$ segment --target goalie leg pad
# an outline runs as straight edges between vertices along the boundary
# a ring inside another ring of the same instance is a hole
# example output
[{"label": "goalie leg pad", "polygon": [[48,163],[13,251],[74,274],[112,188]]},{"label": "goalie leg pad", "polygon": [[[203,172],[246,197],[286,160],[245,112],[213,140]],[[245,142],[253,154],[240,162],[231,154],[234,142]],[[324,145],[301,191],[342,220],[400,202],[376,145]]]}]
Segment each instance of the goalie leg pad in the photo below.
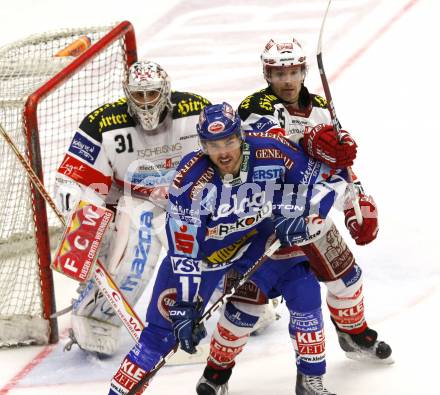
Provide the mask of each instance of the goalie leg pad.
[{"label": "goalie leg pad", "polygon": [[223,310],[222,315],[212,336],[210,347],[210,354],[208,358],[208,365],[216,369],[228,369],[234,366],[236,357],[243,349],[253,328],[264,309],[264,305],[256,305],[239,302],[228,302]]},{"label": "goalie leg pad", "polygon": [[279,305],[279,301],[276,297],[275,299],[269,299],[268,303],[263,305],[263,309],[259,316],[258,322],[254,325],[251,335],[254,336],[260,335],[262,332],[281,317],[277,312],[276,309]]},{"label": "goalie leg pad", "polygon": [[90,352],[96,352],[103,355],[111,355],[117,350],[119,343],[120,328],[111,324],[91,318],[74,315],[71,320],[71,323],[75,341],[81,348]]},{"label": "goalie leg pad", "polygon": [[[146,201],[134,198],[122,197],[119,202],[114,231],[111,237],[110,246],[108,253],[107,266],[114,280],[118,285],[129,303],[133,306],[139,300],[154,272],[162,246],[158,236],[163,230],[162,221],[164,221],[163,210]],[[93,351],[102,344],[97,331],[87,333],[84,329],[81,334],[74,332],[80,326],[74,323],[78,316],[93,319],[92,324],[86,325],[81,324],[83,329],[91,326],[95,327],[101,322],[118,327],[122,326],[120,319],[91,280],[73,304],[72,327],[78,343],[83,349]],[[103,325],[104,332],[108,325]],[[102,352],[107,355],[111,355],[111,353]]]},{"label": "goalie leg pad", "polygon": [[327,296],[327,304],[329,308],[332,319],[336,326],[342,331],[351,334],[358,334],[363,332],[367,327],[364,312],[362,284],[363,286],[363,277],[361,268],[356,264],[352,269],[340,279],[326,283],[328,291]]}]

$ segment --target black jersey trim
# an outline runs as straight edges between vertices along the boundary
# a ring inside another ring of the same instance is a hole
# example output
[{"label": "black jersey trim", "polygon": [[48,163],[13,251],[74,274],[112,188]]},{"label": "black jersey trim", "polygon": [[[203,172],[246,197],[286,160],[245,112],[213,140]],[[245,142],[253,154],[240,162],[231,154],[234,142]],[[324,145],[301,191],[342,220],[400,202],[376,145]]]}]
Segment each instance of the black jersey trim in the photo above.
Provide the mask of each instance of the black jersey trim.
[{"label": "black jersey trim", "polygon": [[173,119],[181,118],[193,115],[198,115],[204,107],[211,104],[211,102],[205,98],[199,95],[192,93],[188,92],[184,92],[172,91],[171,96],[171,102],[173,106],[173,111],[172,115]]},{"label": "black jersey trim", "polygon": [[86,132],[90,136],[98,142],[102,142],[102,133],[112,130],[134,126],[135,122],[128,112],[128,110],[126,98],[122,98],[117,101],[112,103],[108,103],[100,107],[93,111],[84,118],[80,125],[80,129]]}]

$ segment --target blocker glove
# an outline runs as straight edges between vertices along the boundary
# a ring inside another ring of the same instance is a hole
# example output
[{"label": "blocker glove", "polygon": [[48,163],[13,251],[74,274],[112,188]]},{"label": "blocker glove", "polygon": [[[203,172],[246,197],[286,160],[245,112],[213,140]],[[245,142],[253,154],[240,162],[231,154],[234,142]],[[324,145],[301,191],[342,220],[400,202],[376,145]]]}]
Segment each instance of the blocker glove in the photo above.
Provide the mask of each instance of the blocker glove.
[{"label": "blocker glove", "polygon": [[324,124],[319,124],[312,128],[306,127],[302,141],[303,147],[309,156],[322,162],[328,165],[332,168],[344,168],[352,165],[357,153],[357,145],[353,139],[347,131],[343,130],[340,131],[340,138],[335,130],[334,130],[332,125]]},{"label": "blocker glove", "polygon": [[361,194],[359,194],[359,203],[363,220],[362,225],[359,225],[356,218],[355,211],[353,207],[353,203],[350,201],[347,202],[344,210],[345,218],[345,224],[350,233],[351,236],[355,241],[357,245],[366,245],[375,239],[379,230],[378,223],[378,214],[377,207],[372,197]]},{"label": "blocker glove", "polygon": [[194,303],[180,302],[169,308],[169,315],[172,322],[174,335],[179,343],[181,348],[186,352],[192,354],[196,353],[196,347],[203,338],[207,335],[206,330],[203,324],[196,325],[197,320],[201,317],[200,311],[196,308]]}]

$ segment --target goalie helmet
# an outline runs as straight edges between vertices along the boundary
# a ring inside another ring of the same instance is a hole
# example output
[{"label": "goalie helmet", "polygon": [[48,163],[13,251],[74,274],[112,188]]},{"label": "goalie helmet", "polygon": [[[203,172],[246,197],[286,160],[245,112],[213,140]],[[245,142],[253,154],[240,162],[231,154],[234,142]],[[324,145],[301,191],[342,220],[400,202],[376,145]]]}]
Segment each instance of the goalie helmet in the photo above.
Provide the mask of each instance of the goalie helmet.
[{"label": "goalie helmet", "polygon": [[153,130],[158,126],[161,116],[166,108],[171,109],[171,96],[170,81],[168,75],[162,67],[156,63],[151,61],[138,61],[129,68],[127,80],[123,84],[124,91],[127,98],[128,108],[131,115],[138,120],[142,127],[146,130]]},{"label": "goalie helmet", "polygon": [[300,66],[305,76],[306,71],[306,56],[299,42],[293,38],[292,40],[284,42],[277,42],[272,39],[267,43],[260,57],[262,62],[264,76],[266,80],[270,82],[272,68],[277,67],[296,66]]}]

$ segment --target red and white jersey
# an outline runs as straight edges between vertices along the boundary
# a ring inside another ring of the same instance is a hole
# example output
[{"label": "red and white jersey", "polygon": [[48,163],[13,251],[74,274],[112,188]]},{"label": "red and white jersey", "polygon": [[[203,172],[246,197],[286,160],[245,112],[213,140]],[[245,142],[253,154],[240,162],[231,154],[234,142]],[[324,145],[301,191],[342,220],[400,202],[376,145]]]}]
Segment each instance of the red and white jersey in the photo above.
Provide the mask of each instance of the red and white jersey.
[{"label": "red and white jersey", "polygon": [[[238,112],[242,122],[242,127],[244,131],[258,131],[262,132],[285,133],[285,137],[291,141],[299,145],[304,133],[306,127],[313,127],[319,124],[331,124],[331,117],[327,107],[327,101],[319,95],[311,94],[308,92],[307,88],[303,86],[300,93],[299,102],[301,110],[295,109],[290,106],[277,97],[270,86],[269,86],[246,97],[240,104],[238,108]],[[358,178],[351,168],[350,170],[353,180],[360,190],[362,190],[360,182]],[[333,222],[328,218],[326,222],[329,228]]]},{"label": "red and white jersey", "polygon": [[320,123],[331,124],[330,114],[327,109],[327,103],[325,99],[317,95],[310,94],[305,87],[302,88],[299,99],[301,110],[291,108],[288,104],[281,101],[274,93],[270,86],[250,95],[243,100],[239,106],[238,112],[242,121],[243,130],[248,130],[264,132],[281,128],[285,130],[287,138],[293,142],[298,143],[304,134],[305,127],[313,127]]},{"label": "red and white jersey", "polygon": [[151,131],[144,131],[129,114],[126,99],[122,98],[116,102],[103,105],[86,116],[79,127],[58,170],[57,184],[74,181],[84,187],[89,187],[106,198],[111,188],[127,195],[148,196],[152,193],[166,194],[169,184],[174,178],[175,169],[184,155],[199,148],[196,127],[201,109],[211,103],[199,95],[183,92],[172,92],[171,99],[173,109],[164,114],[159,126]]}]

